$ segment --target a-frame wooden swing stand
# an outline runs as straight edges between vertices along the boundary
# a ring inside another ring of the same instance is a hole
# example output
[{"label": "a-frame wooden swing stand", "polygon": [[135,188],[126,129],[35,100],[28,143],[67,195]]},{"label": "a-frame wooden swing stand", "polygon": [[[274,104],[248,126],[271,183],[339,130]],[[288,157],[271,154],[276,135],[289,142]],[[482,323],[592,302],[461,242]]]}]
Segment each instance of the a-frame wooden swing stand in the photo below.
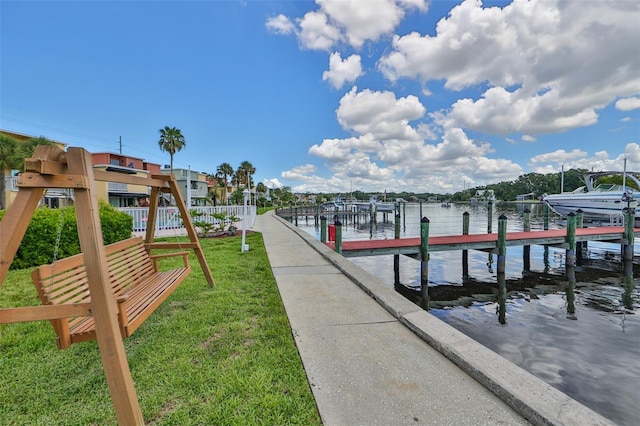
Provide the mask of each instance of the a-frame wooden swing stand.
[{"label": "a-frame wooden swing stand", "polygon": [[[31,159],[25,160],[25,173],[21,174],[18,180],[19,191],[15,200],[0,223],[0,288],[35,210],[47,188],[70,188],[74,189],[77,225],[81,250],[83,254],[90,296],[90,308],[79,304],[44,305],[0,310],[0,322],[12,322],[46,320],[90,315],[94,317],[96,336],[108,385],[119,425],[143,424],[144,422],[126,357],[120,326],[118,322],[118,310],[112,288],[109,284],[109,272],[99,216],[99,208],[96,196],[95,181],[123,183],[151,187],[149,215],[145,241],[145,248],[192,248],[209,284],[213,285],[214,281],[204,256],[188,211],[173,176],[165,175],[154,175],[148,178],[115,172],[93,170],[90,153],[81,148],[68,148],[67,153],[54,146],[39,146]],[[177,243],[153,243],[159,196],[160,192],[173,194],[190,241]]]}]

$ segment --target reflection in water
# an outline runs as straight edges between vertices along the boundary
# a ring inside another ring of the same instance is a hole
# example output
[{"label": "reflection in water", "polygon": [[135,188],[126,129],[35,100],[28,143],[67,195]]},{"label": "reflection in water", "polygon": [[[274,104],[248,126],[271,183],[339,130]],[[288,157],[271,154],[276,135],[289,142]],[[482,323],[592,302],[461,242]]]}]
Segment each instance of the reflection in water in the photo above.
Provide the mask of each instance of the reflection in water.
[{"label": "reflection in water", "polygon": [[567,306],[567,319],[577,320],[575,304],[575,277],[573,281],[569,280],[567,284],[566,292]]},{"label": "reflection in water", "polygon": [[624,261],[624,283],[623,306],[628,310],[633,310],[633,292],[635,288],[633,277],[633,263],[630,261]]},{"label": "reflection in water", "polygon": [[507,293],[505,277],[505,273],[498,273],[498,288],[497,305],[496,312],[498,316],[498,320],[500,324],[505,325],[506,323],[506,297]]},{"label": "reflection in water", "polygon": [[[639,282],[640,264],[622,263],[619,245],[592,242],[583,250],[582,263],[571,270],[565,269],[565,249],[531,246],[529,268],[525,267],[522,247],[508,247],[506,258],[506,270],[503,277],[498,277],[494,265],[496,256],[470,250],[464,263],[461,252],[431,252],[429,264],[429,286],[430,312],[474,339],[618,424],[640,424],[640,405],[637,400],[640,390],[640,298]],[[406,215],[403,219],[403,237],[419,237],[419,218],[423,216],[430,218],[430,235],[462,233],[462,213],[471,212],[470,234],[487,232],[487,211],[481,207],[457,206],[446,209],[426,203],[420,216],[417,205],[408,205]],[[416,303],[420,303],[420,261],[401,256],[399,281],[394,288]],[[393,255],[349,259],[390,286],[394,285]],[[394,238],[394,224],[380,221],[374,227],[365,222],[344,227],[344,239]],[[522,226],[515,208],[505,209],[498,204],[494,209],[494,217],[505,214],[509,217],[508,231],[520,231]],[[533,230],[542,229],[542,221],[534,206],[531,225]],[[307,227],[308,233],[320,235],[313,227]],[[550,224],[552,228],[562,225],[556,222]]]}]

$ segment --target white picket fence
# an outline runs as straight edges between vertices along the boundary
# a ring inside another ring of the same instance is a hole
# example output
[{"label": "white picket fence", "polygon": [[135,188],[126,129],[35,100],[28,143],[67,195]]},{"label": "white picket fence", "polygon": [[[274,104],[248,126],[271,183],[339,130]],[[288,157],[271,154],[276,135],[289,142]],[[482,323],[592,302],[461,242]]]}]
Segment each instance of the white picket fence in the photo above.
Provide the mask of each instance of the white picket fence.
[{"label": "white picket fence", "polygon": [[[227,218],[224,222],[228,224],[234,223],[240,230],[242,226],[245,206],[239,205],[233,206],[203,206],[193,207],[189,210],[195,210],[203,214],[196,219],[220,226],[220,220],[215,218],[214,214],[227,213]],[[155,236],[180,235],[185,235],[186,231],[183,225],[178,208],[174,206],[172,207],[159,207],[156,222]],[[145,234],[147,227],[148,207],[126,207],[117,209],[133,217],[133,230],[134,234]],[[246,207],[247,215],[246,229],[249,229],[253,227],[256,215],[256,206],[249,205]],[[236,221],[231,220],[235,215]]]}]

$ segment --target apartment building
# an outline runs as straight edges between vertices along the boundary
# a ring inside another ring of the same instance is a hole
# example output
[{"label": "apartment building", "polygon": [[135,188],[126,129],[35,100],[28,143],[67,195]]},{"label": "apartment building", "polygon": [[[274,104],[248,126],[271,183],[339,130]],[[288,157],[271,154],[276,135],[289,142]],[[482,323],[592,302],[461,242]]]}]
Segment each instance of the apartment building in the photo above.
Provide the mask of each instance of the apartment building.
[{"label": "apartment building", "polygon": [[[189,204],[190,199],[190,206],[203,206],[211,204],[211,199],[209,196],[209,183],[207,179],[207,175],[205,173],[189,170],[191,169],[173,168],[173,174],[177,183],[177,185],[181,192],[182,198]],[[171,174],[171,168],[165,165],[161,172],[163,174]]]}]

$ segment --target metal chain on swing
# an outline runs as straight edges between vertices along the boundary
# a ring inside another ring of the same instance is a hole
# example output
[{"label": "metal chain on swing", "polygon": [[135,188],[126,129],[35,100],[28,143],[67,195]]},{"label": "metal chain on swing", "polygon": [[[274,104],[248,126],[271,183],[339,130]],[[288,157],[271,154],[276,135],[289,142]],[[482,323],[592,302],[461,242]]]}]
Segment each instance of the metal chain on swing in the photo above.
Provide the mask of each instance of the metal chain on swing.
[{"label": "metal chain on swing", "polygon": [[61,236],[64,224],[64,208],[59,207],[59,211],[60,211],[56,237],[56,241],[54,246],[54,250],[52,264],[52,269],[51,278],[48,285],[49,289],[53,284],[55,273],[56,263],[58,256],[59,248],[60,246]]},{"label": "metal chain on swing", "polygon": [[55,263],[57,259],[60,244],[62,231],[64,223],[64,213],[63,208],[60,208],[60,217],[57,230],[55,246],[54,247],[53,259],[52,263]]}]

